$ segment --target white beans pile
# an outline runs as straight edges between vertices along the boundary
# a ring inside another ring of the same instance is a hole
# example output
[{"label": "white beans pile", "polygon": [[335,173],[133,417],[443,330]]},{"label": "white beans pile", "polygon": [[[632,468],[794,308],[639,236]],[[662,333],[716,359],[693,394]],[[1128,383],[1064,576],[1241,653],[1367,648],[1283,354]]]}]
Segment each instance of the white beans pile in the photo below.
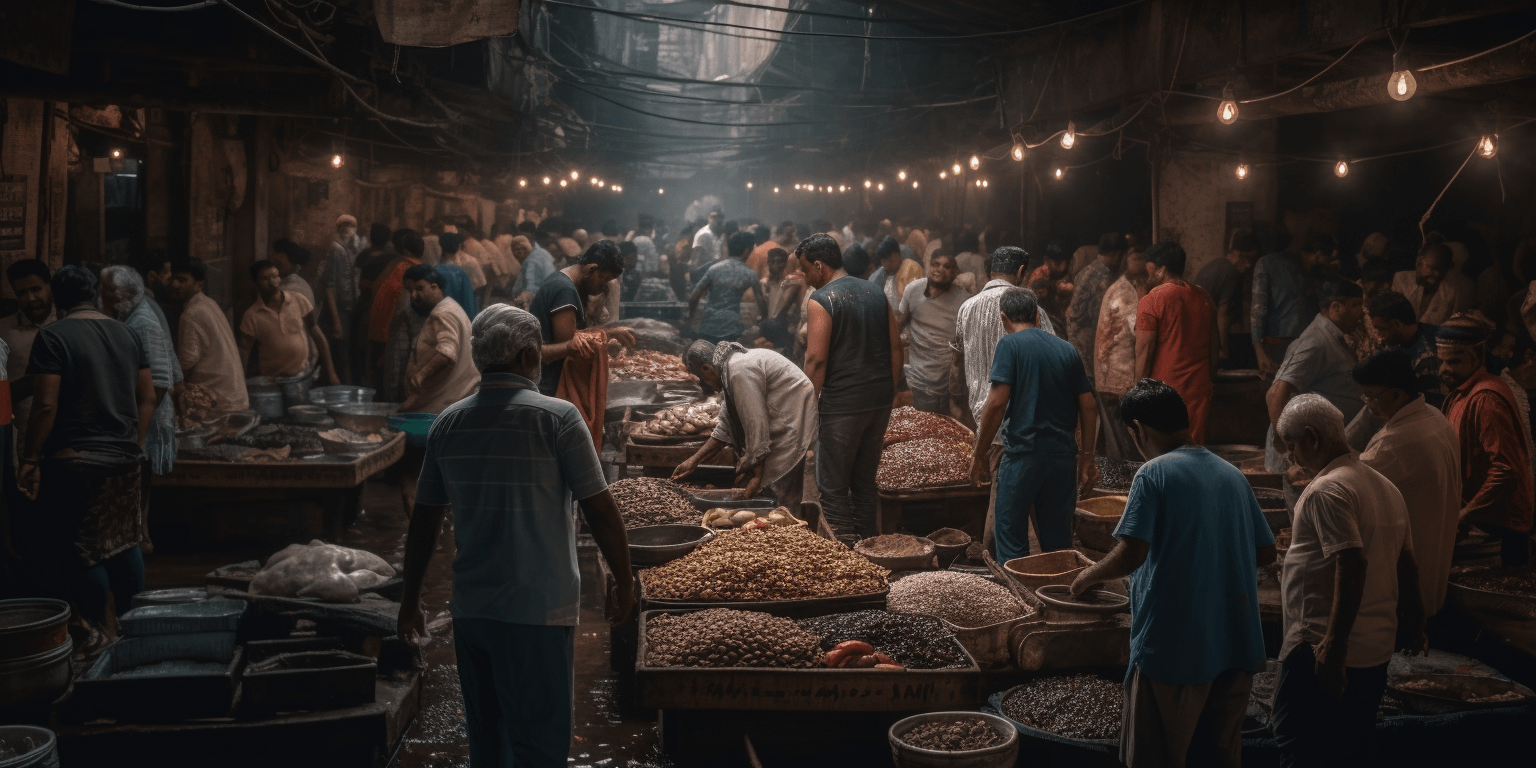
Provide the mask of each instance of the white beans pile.
[{"label": "white beans pile", "polygon": [[853,596],[878,593],[887,587],[886,571],[845,547],[798,527],[766,527],[722,535],[677,560],[642,572],[647,599],[718,601],[760,601]]},{"label": "white beans pile", "polygon": [[893,583],[888,598],[888,609],[894,612],[932,615],[946,620],[959,627],[972,628],[994,624],[1024,615],[1026,610],[1008,590],[976,575],[949,571],[929,571],[909,575]]}]

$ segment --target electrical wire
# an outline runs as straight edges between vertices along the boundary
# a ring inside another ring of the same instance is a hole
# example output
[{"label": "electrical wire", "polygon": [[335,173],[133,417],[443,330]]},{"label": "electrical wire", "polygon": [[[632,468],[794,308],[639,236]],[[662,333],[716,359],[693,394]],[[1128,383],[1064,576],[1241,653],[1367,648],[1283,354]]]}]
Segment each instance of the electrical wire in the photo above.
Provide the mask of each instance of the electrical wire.
[{"label": "electrical wire", "polygon": [[1135,0],[1073,18],[1019,30],[1009,30],[946,36],[904,36],[870,35],[850,33],[798,31],[788,30],[778,31],[725,22],[690,20],[613,10],[567,2],[563,0],[538,0],[545,4],[565,7],[635,20],[693,29],[718,34],[725,34],[706,29],[700,29],[700,25],[715,26],[753,31],[760,33],[795,36],[918,42],[943,42],[1024,35],[1100,16],[1142,3],[1147,0]]},{"label": "electrical wire", "polygon": [[1466,62],[1495,52],[1516,44],[1536,34],[1536,29],[1526,34],[1498,46],[1458,59],[1419,68],[1415,71],[1424,72]]},{"label": "electrical wire", "polygon": [[1475,145],[1453,175],[1422,216],[1419,222],[1419,228],[1423,242],[1427,243],[1427,235],[1424,230],[1426,224],[1438,204],[1477,152],[1477,146]]},{"label": "electrical wire", "polygon": [[91,0],[102,5],[118,7],[136,11],[155,12],[177,12],[194,11],[221,4],[218,0],[208,0],[188,5],[163,7],[159,6],[147,6],[128,3],[117,0]]},{"label": "electrical wire", "polygon": [[1346,58],[1361,44],[1374,37],[1374,33],[1361,38],[1330,64],[1303,82],[1281,92],[1269,95],[1242,100],[1237,103],[1241,104],[1254,103],[1284,96],[1308,85],[1339,64]]}]

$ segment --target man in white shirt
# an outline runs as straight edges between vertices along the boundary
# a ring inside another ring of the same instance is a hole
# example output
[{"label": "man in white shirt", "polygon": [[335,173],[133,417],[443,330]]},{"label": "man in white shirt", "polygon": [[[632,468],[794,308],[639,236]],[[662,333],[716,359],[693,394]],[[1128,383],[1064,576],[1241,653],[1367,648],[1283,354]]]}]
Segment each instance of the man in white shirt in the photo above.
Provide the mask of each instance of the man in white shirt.
[{"label": "man in white shirt", "polygon": [[[969,292],[954,285],[958,270],[954,257],[946,254],[933,256],[926,277],[914,280],[903,292],[897,311],[897,317],[907,337],[908,346],[905,373],[913,395],[914,405],[918,410],[949,415],[952,385],[951,371],[954,352],[952,345],[959,307],[969,296]],[[952,388],[958,393],[963,393],[963,382]]]},{"label": "man in white shirt", "polygon": [[723,230],[723,214],[719,211],[713,211],[709,214],[706,226],[702,227],[695,233],[689,267],[698,267],[718,259],[721,249],[721,242],[720,235]]},{"label": "man in white shirt", "polygon": [[1394,275],[1392,290],[1402,294],[1413,304],[1419,321],[1433,325],[1443,324],[1454,313],[1458,300],[1456,288],[1445,280],[1446,275],[1453,267],[1453,256],[1444,243],[1431,243],[1422,250],[1416,262],[1415,270],[1398,272]]},{"label": "man in white shirt", "polygon": [[1362,401],[1384,425],[1371,439],[1359,459],[1388,478],[1401,493],[1406,504],[1415,557],[1419,567],[1419,582],[1426,617],[1434,615],[1444,603],[1461,505],[1461,484],[1459,444],[1446,417],[1419,394],[1408,354],[1400,349],[1381,352],[1359,363],[1352,376],[1362,389]]},{"label": "man in white shirt", "polygon": [[1362,463],[1348,448],[1343,414],[1320,394],[1302,394],[1287,402],[1275,430],[1293,462],[1317,474],[1298,500],[1281,578],[1283,637],[1272,719],[1282,767],[1328,765],[1374,765],[1376,715],[1386,684],[1387,667],[1395,647],[1413,653],[1424,650],[1423,613],[1406,506],[1401,494],[1386,477]]}]

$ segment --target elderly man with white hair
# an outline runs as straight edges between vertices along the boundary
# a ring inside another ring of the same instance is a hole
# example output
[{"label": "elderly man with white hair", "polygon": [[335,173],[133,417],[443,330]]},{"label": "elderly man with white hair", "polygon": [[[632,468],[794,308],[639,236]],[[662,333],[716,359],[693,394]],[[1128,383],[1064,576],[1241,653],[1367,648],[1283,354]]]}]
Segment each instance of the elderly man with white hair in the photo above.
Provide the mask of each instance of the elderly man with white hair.
[{"label": "elderly man with white hair", "polygon": [[145,284],[137,271],[125,264],[105,267],[101,273],[102,292],[100,301],[104,313],[124,323],[135,333],[149,360],[152,382],[157,405],[147,431],[145,447],[148,463],[142,484],[146,507],[150,485],[150,474],[163,475],[172,471],[176,450],[174,405],[166,393],[183,380],[183,374],[169,335],[153,298],[147,297]]},{"label": "elderly man with white hair", "polygon": [[1396,647],[1411,654],[1425,649],[1423,612],[1406,506],[1400,491],[1385,476],[1361,462],[1347,444],[1343,414],[1322,395],[1304,394],[1291,399],[1281,413],[1275,430],[1292,461],[1316,474],[1298,500],[1292,523],[1292,539],[1280,578],[1284,635],[1271,720],[1283,766],[1374,765],[1376,713],[1385,689],[1388,663]]},{"label": "elderly man with white hair", "polygon": [[635,599],[627,541],[619,511],[607,487],[591,436],[577,408],[569,402],[540,394],[535,383],[541,368],[541,324],[532,314],[503,303],[482,309],[472,324],[471,355],[482,376],[477,392],[447,408],[435,421],[429,434],[405,548],[403,593],[397,629],[403,639],[422,635],[421,584],[445,515],[452,508],[455,547],[450,608],[472,765],[565,765],[572,731],[574,639],[581,590],[571,500],[577,499],[591,534],[615,578],[613,603],[625,615]]}]

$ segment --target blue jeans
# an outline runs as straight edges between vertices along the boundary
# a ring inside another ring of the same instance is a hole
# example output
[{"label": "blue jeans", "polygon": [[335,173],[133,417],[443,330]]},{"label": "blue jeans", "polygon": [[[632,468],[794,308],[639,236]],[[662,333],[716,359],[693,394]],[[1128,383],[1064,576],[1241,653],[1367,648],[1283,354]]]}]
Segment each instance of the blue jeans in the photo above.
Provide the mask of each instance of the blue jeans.
[{"label": "blue jeans", "polygon": [[1030,554],[1029,521],[1032,509],[1042,551],[1064,550],[1072,547],[1072,516],[1078,493],[1076,456],[1042,455],[1027,453],[1004,453],[994,480],[997,492],[994,534],[996,551],[994,555],[1000,564]]},{"label": "blue jeans", "polygon": [[868,538],[877,535],[878,491],[876,477],[891,409],[887,408],[851,414],[821,414],[816,453],[816,478],[820,488],[823,511],[830,528],[840,540]]},{"label": "blue jeans", "polygon": [[143,590],[145,585],[145,566],[139,546],[134,546],[92,566],[78,569],[71,574],[70,592],[81,616],[98,626],[105,626],[108,594],[112,596],[116,613],[120,615],[132,609],[132,597]]},{"label": "blue jeans", "polygon": [[564,768],[567,764],[573,726],[574,627],[522,625],[483,619],[457,619],[453,620],[459,679],[461,684],[472,768]]}]

